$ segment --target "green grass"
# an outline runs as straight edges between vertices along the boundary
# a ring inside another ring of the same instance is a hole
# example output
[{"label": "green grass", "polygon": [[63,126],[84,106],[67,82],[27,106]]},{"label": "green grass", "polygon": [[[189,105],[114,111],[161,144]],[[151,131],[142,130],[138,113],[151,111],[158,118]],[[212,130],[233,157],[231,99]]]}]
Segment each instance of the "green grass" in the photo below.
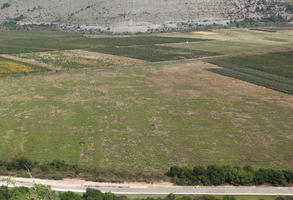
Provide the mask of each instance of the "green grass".
[{"label": "green grass", "polygon": [[[185,165],[189,166],[214,164],[223,165],[244,165],[249,164],[257,168],[262,167],[277,169],[288,169],[293,167],[292,137],[293,122],[291,117],[293,112],[292,96],[235,80],[206,71],[212,65],[199,61],[192,60],[165,64],[155,63],[123,67],[118,65],[112,68],[102,67],[76,71],[69,71],[46,75],[37,75],[25,77],[8,77],[0,79],[0,160],[9,160],[15,157],[24,156],[41,163],[58,159],[69,163],[97,169],[97,176],[91,176],[93,180],[137,179],[142,180],[152,180],[164,177],[164,173],[173,165]],[[277,38],[292,41],[290,33],[281,32],[267,33],[252,31],[245,29],[231,29],[212,35],[200,35],[191,33],[176,33],[160,34],[160,38],[152,39],[148,36],[130,37],[119,37],[119,39],[87,38],[77,34],[50,32],[0,32],[0,53],[12,53],[69,49],[93,49],[117,55],[127,56],[152,61],[192,58],[219,54],[222,47],[228,54],[230,43],[236,51],[241,51],[258,49],[257,44],[267,50],[288,47],[290,43],[272,41],[265,38]],[[290,74],[290,53],[278,55],[279,54],[231,59],[230,68],[223,68],[239,74],[272,80],[280,84],[292,85],[292,78]],[[188,49],[164,47],[152,43],[183,42],[187,37],[195,38],[199,46],[198,49]],[[57,53],[56,63],[49,59],[40,61],[66,67],[77,67],[78,63],[63,63],[62,56]],[[249,46],[237,49],[237,44],[244,44],[250,40]],[[275,73],[271,62],[283,69]],[[31,58],[38,60],[37,54],[26,54]],[[237,66],[247,60],[246,68]],[[206,49],[200,47],[205,43],[210,43]],[[205,40],[197,41],[198,36]],[[53,55],[57,52],[46,52]]]},{"label": "green grass", "polygon": [[47,51],[57,50],[78,49],[85,49],[98,48],[112,46],[146,45],[154,44],[173,43],[190,42],[201,41],[205,41],[208,39],[184,38],[179,38],[163,37],[151,36],[129,37],[121,37],[91,38],[78,34],[61,32],[49,31],[10,31],[0,30],[0,54],[25,53]]},{"label": "green grass", "polygon": [[293,79],[293,51],[289,51],[287,52],[279,52],[267,54],[260,55],[246,56],[239,56],[220,59],[218,59],[222,62],[229,63],[235,65],[249,68],[281,76]]},{"label": "green grass", "polygon": [[280,52],[261,55],[247,56],[241,56],[224,58],[213,60],[208,61],[224,68],[214,68],[209,70],[211,71],[242,80],[259,85],[276,90],[290,94],[293,94],[293,50],[288,52]]},{"label": "green grass", "polygon": [[[101,172],[108,171],[116,174],[120,173],[124,178],[161,177],[174,164],[200,165],[217,164],[245,165],[250,164],[256,167],[291,168],[293,163],[286,158],[292,157],[291,147],[292,143],[292,121],[290,117],[293,111],[292,107],[285,106],[274,101],[265,101],[243,93],[243,88],[225,89],[226,83],[213,76],[215,75],[198,69],[203,63],[183,64],[174,64],[108,69],[83,73],[64,73],[47,76],[15,77],[0,79],[1,88],[0,93],[0,159],[7,160],[19,156],[25,156],[31,159],[41,162],[51,161],[55,159],[64,160],[69,163],[77,163],[82,166],[96,168]],[[279,95],[274,93],[263,93],[264,96],[271,97]],[[164,71],[168,68],[172,71]]]},{"label": "green grass", "polygon": [[189,59],[218,55],[220,55],[219,53],[207,52],[209,51],[194,50],[179,48],[175,48],[163,46],[149,45],[145,45],[141,46],[133,46],[117,47],[113,46],[113,47],[104,48],[92,49],[92,51],[95,51],[110,54],[127,57],[144,60],[147,61],[155,62],[172,60]]}]

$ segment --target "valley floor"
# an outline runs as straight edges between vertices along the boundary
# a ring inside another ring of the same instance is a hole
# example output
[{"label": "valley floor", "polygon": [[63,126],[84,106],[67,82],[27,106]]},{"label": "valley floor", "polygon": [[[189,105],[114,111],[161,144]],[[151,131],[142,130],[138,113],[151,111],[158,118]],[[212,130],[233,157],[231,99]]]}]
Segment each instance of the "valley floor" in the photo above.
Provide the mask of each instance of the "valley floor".
[{"label": "valley floor", "polygon": [[[64,160],[68,163],[96,169],[98,173],[90,177],[94,180],[154,180],[165,179],[164,173],[173,165],[243,165],[249,164],[257,168],[292,169],[293,163],[293,96],[288,92],[280,92],[280,88],[292,88],[292,56],[293,30],[270,32],[245,29],[223,29],[205,33],[169,33],[153,35],[95,38],[90,38],[75,34],[48,32],[0,32],[0,69],[2,76],[0,80],[0,160],[6,161],[22,156],[43,163],[55,160]],[[247,66],[232,69],[243,77],[251,76],[251,55],[266,55],[256,67],[260,68],[268,65],[271,52],[287,52],[275,67],[283,74],[274,74],[271,68],[263,68],[263,71],[253,71],[253,77],[266,85],[250,83],[247,78],[224,76],[211,70],[221,68],[209,62],[209,58],[217,59],[229,57],[245,56]],[[72,176],[72,174],[52,174],[48,176],[39,171],[32,171],[34,177]],[[15,175],[19,172],[9,171],[5,174]],[[250,70],[244,73],[243,67]]]}]

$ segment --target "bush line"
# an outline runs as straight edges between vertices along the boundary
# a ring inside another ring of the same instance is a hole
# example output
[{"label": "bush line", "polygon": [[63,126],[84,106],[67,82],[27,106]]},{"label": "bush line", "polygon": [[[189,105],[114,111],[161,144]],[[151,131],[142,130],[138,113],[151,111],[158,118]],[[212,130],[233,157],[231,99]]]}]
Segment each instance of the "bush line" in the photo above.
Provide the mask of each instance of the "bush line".
[{"label": "bush line", "polygon": [[258,185],[269,184],[273,186],[284,186],[289,185],[293,183],[293,170],[283,170],[265,169],[261,168],[255,171],[251,166],[247,165],[242,168],[238,167],[210,165],[205,168],[201,166],[196,166],[192,168],[175,166],[171,167],[167,174],[168,176],[172,178],[172,182],[173,182],[179,185],[202,185],[206,186],[211,185],[221,185],[225,184],[238,185]]}]

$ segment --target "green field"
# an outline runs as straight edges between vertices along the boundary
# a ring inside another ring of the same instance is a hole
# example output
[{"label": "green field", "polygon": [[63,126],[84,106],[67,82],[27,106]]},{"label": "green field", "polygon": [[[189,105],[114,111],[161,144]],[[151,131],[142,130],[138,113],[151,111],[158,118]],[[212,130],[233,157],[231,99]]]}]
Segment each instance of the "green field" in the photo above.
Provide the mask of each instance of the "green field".
[{"label": "green field", "polygon": [[293,94],[293,50],[288,52],[279,52],[267,54],[260,55],[246,56],[238,56],[234,57],[224,58],[213,60],[207,61],[217,65],[224,68],[217,69],[213,68],[211,71],[236,78],[263,86],[273,89],[291,94]]},{"label": "green field", "polygon": [[186,38],[175,38],[165,37],[151,36],[129,37],[109,37],[95,38],[85,37],[80,34],[69,33],[65,32],[47,31],[12,31],[0,30],[0,54],[23,53],[37,52],[46,51],[58,50],[75,49],[88,49],[105,47],[116,46],[146,45],[172,43],[194,42],[199,41],[205,41],[208,39]]},{"label": "green field", "polygon": [[[13,158],[23,156],[41,163],[58,159],[87,168],[97,169],[97,174],[91,176],[92,180],[152,180],[163,179],[170,166],[177,165],[236,165],[241,166],[249,164],[257,168],[262,167],[277,169],[292,169],[293,163],[293,96],[285,93],[290,93],[292,85],[292,57],[293,31],[264,32],[245,29],[214,29],[213,34],[199,33],[170,33],[136,36],[96,36],[86,37],[79,34],[37,31],[0,31],[0,52],[34,60],[64,69],[57,73],[53,72],[28,76],[0,77],[0,160],[9,160]],[[232,78],[209,71],[224,70],[247,75],[277,82],[284,93]],[[221,68],[203,60],[186,60],[186,59],[210,56],[213,60],[230,63],[232,67]],[[68,49],[82,49],[90,51],[88,54],[73,52]],[[157,62],[143,62],[131,58]],[[282,53],[267,53],[281,50]],[[98,52],[109,54],[94,55]],[[243,57],[242,52],[250,54]]]},{"label": "green field", "polygon": [[165,46],[147,45],[143,45],[141,46],[134,46],[116,47],[116,46],[105,48],[91,49],[94,51],[110,54],[127,57],[153,62],[165,61],[172,60],[191,59],[195,58],[211,56],[220,55],[219,53],[215,53],[206,51],[197,50],[193,50],[181,48],[174,48]]}]

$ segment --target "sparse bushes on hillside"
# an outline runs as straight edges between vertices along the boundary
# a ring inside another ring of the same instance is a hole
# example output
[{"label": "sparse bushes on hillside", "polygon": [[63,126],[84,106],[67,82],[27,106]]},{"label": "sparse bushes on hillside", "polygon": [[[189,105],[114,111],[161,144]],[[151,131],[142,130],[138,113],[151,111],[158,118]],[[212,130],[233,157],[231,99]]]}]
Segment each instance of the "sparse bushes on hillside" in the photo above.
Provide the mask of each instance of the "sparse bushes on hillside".
[{"label": "sparse bushes on hillside", "polygon": [[9,3],[3,3],[1,7],[1,9],[3,9],[7,8],[11,6]]},{"label": "sparse bushes on hillside", "polygon": [[293,170],[284,170],[262,169],[254,170],[252,167],[248,166],[241,168],[240,167],[222,166],[211,165],[206,168],[198,166],[193,167],[195,168],[181,167],[175,166],[171,167],[167,175],[172,178],[173,182],[179,185],[220,185],[224,184],[241,185],[255,185],[270,184],[274,186],[282,186],[287,185],[293,183]]}]

